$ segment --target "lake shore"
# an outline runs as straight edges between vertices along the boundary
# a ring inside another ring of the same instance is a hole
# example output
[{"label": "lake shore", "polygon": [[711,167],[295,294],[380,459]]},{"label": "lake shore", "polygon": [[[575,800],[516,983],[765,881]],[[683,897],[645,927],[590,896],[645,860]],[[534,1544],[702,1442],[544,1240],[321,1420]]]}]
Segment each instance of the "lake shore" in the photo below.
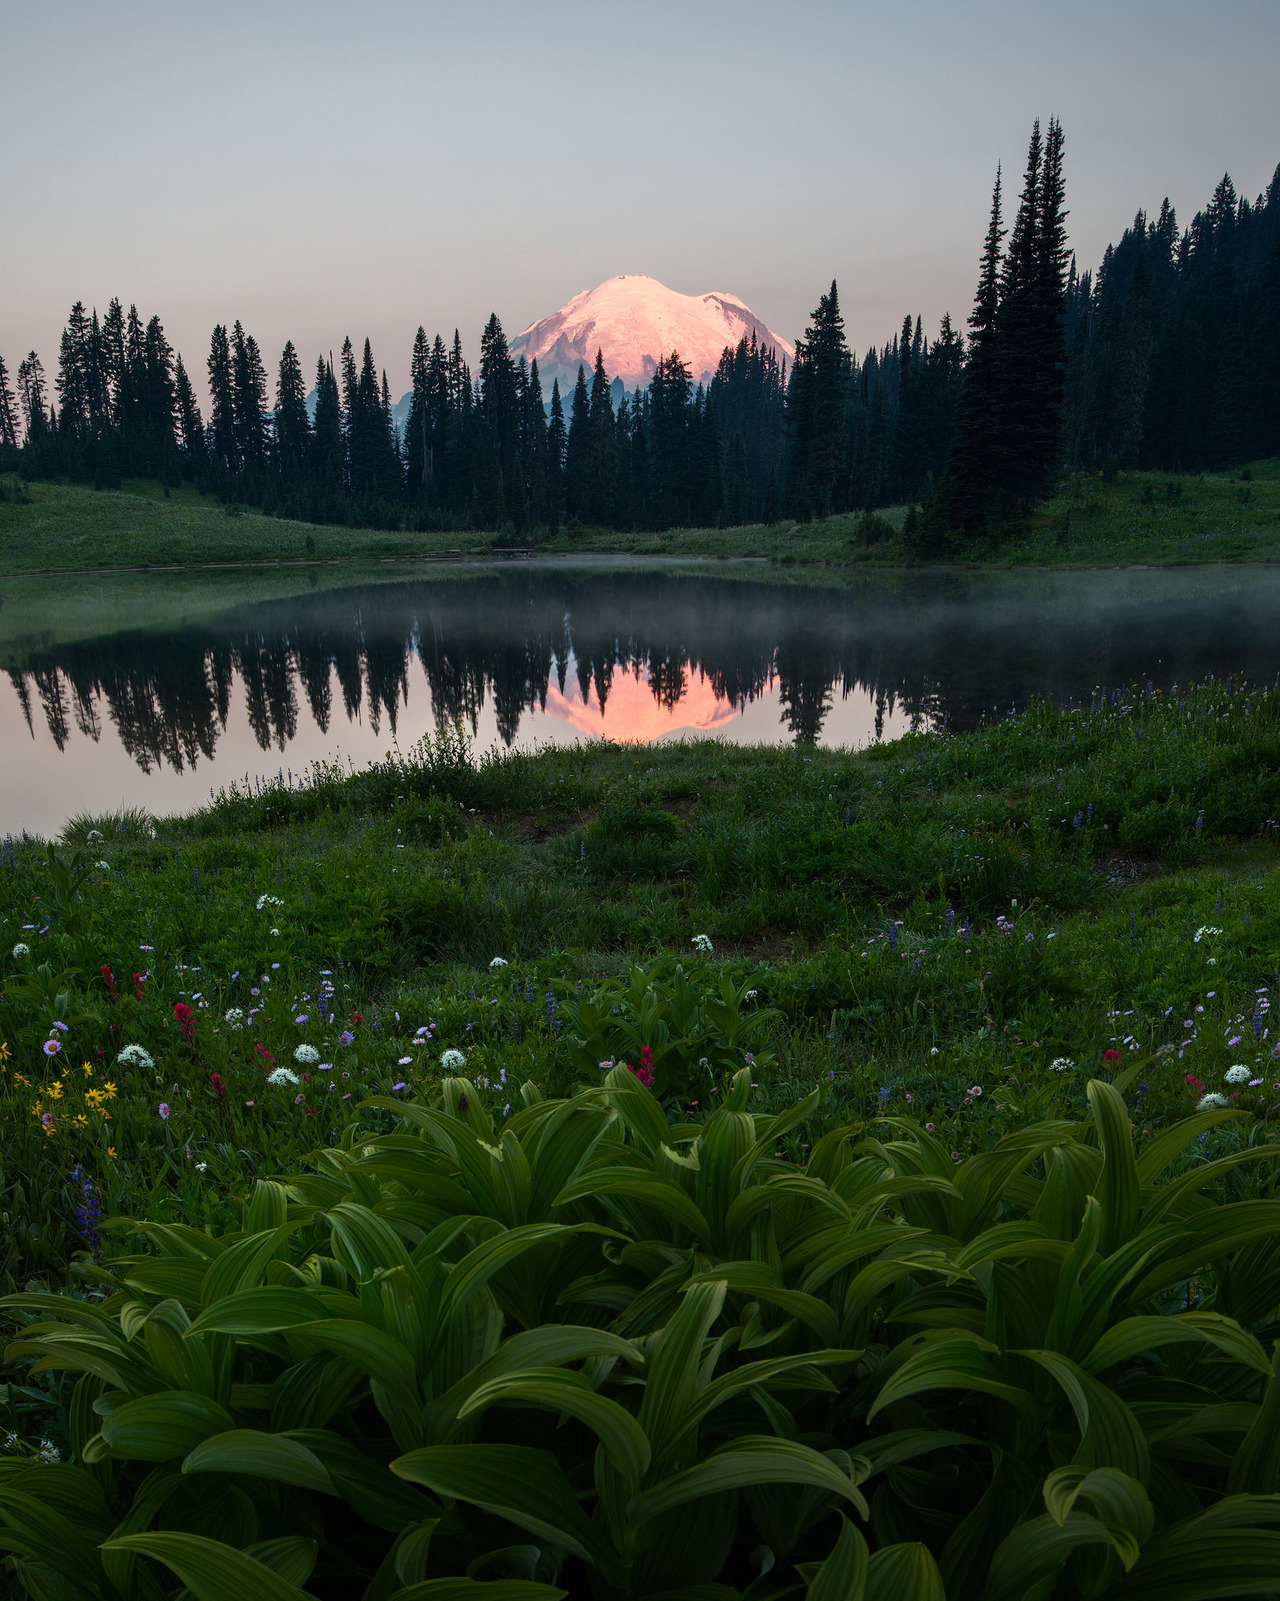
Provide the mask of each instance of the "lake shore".
[{"label": "lake shore", "polygon": [[[787,564],[892,567],[912,562],[901,532],[908,508],[885,508],[870,525],[855,513],[810,522],[633,533],[577,527],[534,538],[509,532],[372,530],[293,522],[222,504],[188,485],[168,491],[153,481],[133,480],[118,490],[97,491],[77,485],[37,482],[28,486],[29,503],[0,500],[0,576],[85,573],[126,570],[173,571],[270,566],[474,560],[532,552],[549,555],[628,554],[722,560],[749,557]],[[977,567],[1158,565],[1280,561],[1280,460],[1230,474],[1190,477],[1144,473],[1072,478],[1014,541],[948,565]]]}]

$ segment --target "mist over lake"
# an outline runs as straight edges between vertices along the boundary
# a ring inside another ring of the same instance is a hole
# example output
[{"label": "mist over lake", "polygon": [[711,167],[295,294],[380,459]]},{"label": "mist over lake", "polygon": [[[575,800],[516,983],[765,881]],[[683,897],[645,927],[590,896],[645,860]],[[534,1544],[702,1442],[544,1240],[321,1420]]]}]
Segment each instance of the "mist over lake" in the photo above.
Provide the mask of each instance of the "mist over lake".
[{"label": "mist over lake", "polygon": [[57,599],[14,583],[0,614],[0,736],[9,759],[0,775],[0,830],[53,832],[73,812],[136,803],[157,812],[190,810],[227,782],[292,772],[295,782],[311,761],[337,756],[361,763],[459,718],[481,749],[593,738],[646,741],[710,736],[741,743],[861,745],[919,728],[965,729],[1043,696],[1059,703],[1086,703],[1095,691],[1229,675],[1267,682],[1280,670],[1280,572],[1256,568],[1003,574],[949,571],[799,578],[749,564],[679,564],[603,559],[416,570],[411,576],[264,573],[259,577],[137,575],[66,585]]}]

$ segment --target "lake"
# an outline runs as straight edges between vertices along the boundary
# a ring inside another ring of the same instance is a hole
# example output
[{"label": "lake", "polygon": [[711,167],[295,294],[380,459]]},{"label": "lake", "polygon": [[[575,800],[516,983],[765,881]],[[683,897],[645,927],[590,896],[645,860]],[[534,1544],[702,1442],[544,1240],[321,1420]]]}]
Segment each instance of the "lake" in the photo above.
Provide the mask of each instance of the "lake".
[{"label": "lake", "polygon": [[860,746],[920,727],[960,730],[1040,696],[1073,703],[1138,682],[1164,687],[1213,674],[1267,682],[1280,673],[1280,569],[1235,567],[1030,573],[820,571],[747,562],[673,562],[608,557],[358,569],[336,566],[9,580],[0,599],[0,832],[55,834],[69,815],[139,804],[158,814],[194,809],[221,785],[304,771],[313,760],[336,757],[359,766],[460,717],[481,749],[602,738],[643,741],[710,736],[730,741]]}]

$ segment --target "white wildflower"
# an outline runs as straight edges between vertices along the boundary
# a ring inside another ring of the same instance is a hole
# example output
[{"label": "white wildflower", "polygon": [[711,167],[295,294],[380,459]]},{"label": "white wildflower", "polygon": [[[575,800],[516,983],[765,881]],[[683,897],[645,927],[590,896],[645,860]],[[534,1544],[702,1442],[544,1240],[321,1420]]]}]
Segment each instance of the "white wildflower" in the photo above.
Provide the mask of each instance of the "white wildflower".
[{"label": "white wildflower", "polygon": [[95,828],[88,831],[86,838],[86,843],[90,843],[101,842],[104,837],[100,830]]},{"label": "white wildflower", "polygon": [[490,969],[496,969],[509,965],[507,960],[499,956],[495,956],[489,963]]},{"label": "white wildflower", "polygon": [[99,870],[105,872],[110,871],[110,863],[104,860],[101,860],[95,863],[95,867]]},{"label": "white wildflower", "polygon": [[713,953],[713,945],[709,936],[705,934],[700,934],[693,937],[692,942],[694,949],[701,953],[709,955]]},{"label": "white wildflower", "polygon": [[1224,1076],[1224,1081],[1230,1085],[1248,1084],[1251,1077],[1251,1070],[1247,1065],[1237,1063],[1228,1068]]},{"label": "white wildflower", "polygon": [[224,1021],[231,1030],[239,1030],[244,1027],[245,1015],[241,1008],[233,1007],[224,1014]]},{"label": "white wildflower", "polygon": [[19,959],[30,954],[30,948],[26,943],[17,942],[12,949],[12,958]]},{"label": "white wildflower", "polygon": [[279,898],[265,893],[258,898],[256,905],[256,909],[260,911],[267,906],[283,906],[284,902]]},{"label": "white wildflower", "polygon": [[127,1067],[136,1067],[144,1071],[151,1071],[155,1064],[150,1054],[140,1044],[131,1044],[124,1047],[116,1058],[117,1064],[123,1065]]},{"label": "white wildflower", "polygon": [[199,1173],[204,1173],[207,1169],[207,1163],[202,1161],[195,1164],[196,1170]]},{"label": "white wildflower", "polygon": [[1197,1110],[1204,1110],[1224,1108],[1230,1107],[1231,1103],[1228,1097],[1220,1093],[1210,1092],[1200,1097],[1197,1103]]},{"label": "white wildflower", "polygon": [[297,1046],[293,1054],[293,1060],[305,1066],[313,1066],[319,1062],[320,1056],[319,1051],[313,1046],[305,1043]]},{"label": "white wildflower", "polygon": [[281,1066],[275,1068],[267,1077],[267,1083],[278,1086],[285,1085],[296,1086],[300,1081],[299,1077],[288,1068]]},{"label": "white wildflower", "polygon": [[1064,1057],[1060,1057],[1053,1060],[1050,1064],[1050,1070],[1057,1072],[1072,1070],[1075,1066],[1074,1060]]},{"label": "white wildflower", "polygon": [[1203,938],[1215,935],[1219,935],[1224,931],[1220,928],[1205,925],[1198,928],[1193,937],[1193,943],[1200,943]]},{"label": "white wildflower", "polygon": [[455,1072],[465,1067],[466,1059],[464,1053],[456,1048],[448,1048],[442,1054],[440,1060],[441,1068],[447,1072]]},{"label": "white wildflower", "polygon": [[276,937],[280,936],[280,929],[277,927],[272,927],[269,932],[271,936]]}]

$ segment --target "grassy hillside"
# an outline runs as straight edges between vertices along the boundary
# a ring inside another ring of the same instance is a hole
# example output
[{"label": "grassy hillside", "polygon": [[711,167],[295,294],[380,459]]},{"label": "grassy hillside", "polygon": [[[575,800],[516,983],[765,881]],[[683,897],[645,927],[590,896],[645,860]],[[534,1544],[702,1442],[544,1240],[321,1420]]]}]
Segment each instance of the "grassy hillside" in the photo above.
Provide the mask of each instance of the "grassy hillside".
[{"label": "grassy hillside", "polygon": [[[29,501],[0,500],[0,573],[64,572],[107,568],[208,566],[258,562],[380,562],[487,555],[514,536],[482,531],[410,533],[311,525],[229,508],[187,486],[168,492],[155,482],[134,480],[118,491],[97,491],[74,485],[39,483],[30,486]],[[1239,473],[1182,478],[1165,474],[1131,473],[1108,480],[1073,476],[1020,536],[997,551],[974,550],[972,560],[1003,565],[1094,565],[1121,562],[1148,564],[1280,559],[1280,461],[1268,461]],[[537,546],[548,553],[631,553],[700,558],[763,557],[783,562],[900,564],[910,556],[900,539],[906,508],[883,509],[871,523],[852,513],[811,523],[634,533],[581,529],[562,531]]]}]

